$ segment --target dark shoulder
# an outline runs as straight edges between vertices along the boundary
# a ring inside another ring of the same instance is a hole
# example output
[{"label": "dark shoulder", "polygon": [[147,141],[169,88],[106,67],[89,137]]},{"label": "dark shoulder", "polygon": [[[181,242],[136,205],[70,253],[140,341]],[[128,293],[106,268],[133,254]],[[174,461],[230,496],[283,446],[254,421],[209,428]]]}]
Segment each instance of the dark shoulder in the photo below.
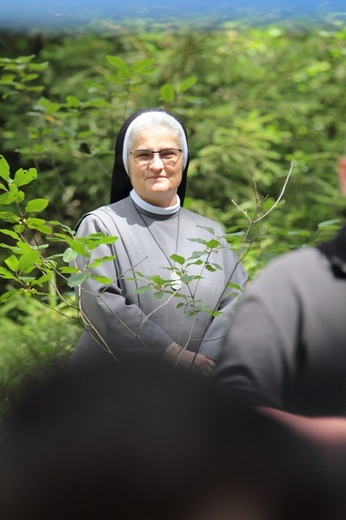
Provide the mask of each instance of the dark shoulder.
[{"label": "dark shoulder", "polygon": [[278,290],[284,286],[290,286],[291,288],[298,287],[304,282],[305,284],[311,278],[315,279],[319,272],[325,267],[326,261],[320,251],[313,247],[307,247],[299,249],[280,255],[269,262],[261,271],[254,280],[252,285],[260,290],[267,285],[274,287]]}]

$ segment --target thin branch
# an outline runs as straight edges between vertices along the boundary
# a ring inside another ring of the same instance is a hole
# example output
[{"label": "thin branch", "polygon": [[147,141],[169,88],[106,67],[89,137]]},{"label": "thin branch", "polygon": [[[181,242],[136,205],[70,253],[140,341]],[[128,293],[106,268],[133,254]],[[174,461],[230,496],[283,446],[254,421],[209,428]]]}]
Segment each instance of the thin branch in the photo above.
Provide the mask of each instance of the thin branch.
[{"label": "thin branch", "polygon": [[[257,218],[252,218],[248,215],[247,211],[243,210],[232,198],[231,201],[236,207],[248,220],[251,224],[255,224],[264,218],[273,211],[280,201],[284,193],[290,177],[293,170],[294,164],[294,160],[291,163],[290,169],[287,175],[282,189],[278,197],[270,209]],[[256,204],[256,211],[257,213],[259,204],[258,193],[256,183],[254,179],[253,180],[255,188]]]},{"label": "thin branch", "polygon": [[294,162],[292,160],[290,169],[287,175],[282,189],[279,195],[279,196],[271,208],[266,212],[256,219],[255,218],[254,223],[258,222],[264,218],[270,213],[273,211],[280,201],[281,200],[284,193],[289,180],[291,174],[293,170]]}]

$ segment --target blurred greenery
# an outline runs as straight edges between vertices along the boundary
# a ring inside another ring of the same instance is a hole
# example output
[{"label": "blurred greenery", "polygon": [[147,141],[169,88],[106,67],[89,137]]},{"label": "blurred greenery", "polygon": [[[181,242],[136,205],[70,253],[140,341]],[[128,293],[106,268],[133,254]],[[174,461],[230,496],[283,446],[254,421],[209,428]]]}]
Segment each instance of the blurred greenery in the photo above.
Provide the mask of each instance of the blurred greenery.
[{"label": "blurred greenery", "polygon": [[[243,261],[251,279],[272,257],[294,248],[315,243],[330,236],[342,221],[343,200],[340,195],[336,173],[337,158],[345,151],[346,96],[346,30],[343,17],[331,16],[312,25],[289,22],[252,24],[243,21],[226,22],[214,29],[204,29],[192,21],[180,25],[167,23],[150,26],[142,22],[133,22],[131,28],[106,21],[98,32],[82,30],[53,34],[45,33],[7,34],[0,39],[0,134],[1,152],[13,169],[37,167],[40,181],[29,188],[32,197],[50,200],[44,218],[59,221],[72,227],[85,212],[108,202],[114,154],[114,141],[120,125],[130,113],[147,106],[162,106],[176,113],[184,122],[188,130],[191,156],[186,207],[220,221],[228,233],[247,231],[248,221],[243,212],[254,218],[268,209],[279,196],[293,160],[293,171],[282,199],[273,212],[253,226],[249,235],[252,245]],[[2,341],[0,348],[1,365],[6,367],[1,387],[7,387],[43,358],[57,363],[68,354],[79,330],[67,320],[36,306],[32,299],[22,296],[15,307],[0,306]],[[234,247],[243,250],[244,243],[234,240]],[[236,202],[243,211],[239,211],[232,201]]]},{"label": "blurred greenery", "polygon": [[[66,317],[67,308],[60,303],[54,310],[44,306],[37,300],[29,296],[17,295],[14,299],[1,305],[0,310],[1,333],[0,340],[0,415],[9,410],[20,386],[25,377],[27,384],[33,376],[36,381],[45,377],[49,371],[64,370],[68,367],[68,361],[76,341],[81,331],[80,327],[76,321]],[[64,319],[57,311],[65,313]]]}]

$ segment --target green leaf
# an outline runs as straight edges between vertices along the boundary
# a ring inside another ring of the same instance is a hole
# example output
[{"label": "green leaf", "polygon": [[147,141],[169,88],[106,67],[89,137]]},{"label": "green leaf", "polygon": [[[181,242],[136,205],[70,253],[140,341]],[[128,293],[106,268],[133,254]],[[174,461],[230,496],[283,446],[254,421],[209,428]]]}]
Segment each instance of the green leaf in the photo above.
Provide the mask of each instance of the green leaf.
[{"label": "green leaf", "polygon": [[42,276],[32,281],[31,284],[33,286],[37,286],[35,285],[41,286],[48,282],[52,279],[53,275],[53,273],[51,273]]},{"label": "green leaf", "polygon": [[110,278],[103,276],[92,275],[91,278],[102,284],[110,285],[112,282],[112,280]]},{"label": "green leaf", "polygon": [[74,108],[78,108],[80,105],[80,101],[77,97],[70,95],[69,94],[66,98],[66,101],[69,106]]},{"label": "green leaf", "polygon": [[152,286],[150,285],[146,285],[148,286],[143,286],[135,290],[134,293],[138,294],[142,294],[152,290]]},{"label": "green leaf", "polygon": [[62,257],[64,262],[68,263],[75,259],[78,255],[78,253],[71,248],[70,247],[66,249]]},{"label": "green leaf", "polygon": [[163,278],[158,275],[154,275],[149,277],[152,282],[156,285],[158,286],[162,286],[165,282],[165,280]]},{"label": "green leaf", "polygon": [[195,243],[199,243],[204,245],[208,242],[204,239],[198,238],[188,238],[188,240]]},{"label": "green leaf", "polygon": [[123,76],[128,77],[130,77],[131,72],[130,69],[124,61],[120,57],[111,55],[108,55],[106,58],[109,64],[113,67],[117,68]]},{"label": "green leaf", "polygon": [[86,248],[85,247],[82,242],[83,241],[83,237],[79,239],[79,238],[75,240],[69,236],[64,234],[56,233],[55,236],[61,239],[67,243],[69,245],[72,250],[85,257],[89,257],[90,255]]},{"label": "green leaf", "polygon": [[[0,303],[4,303],[9,301],[15,297],[17,296],[17,291],[13,290],[3,293],[0,297]],[[1,276],[1,271],[0,273],[0,278]]]},{"label": "green leaf", "polygon": [[17,272],[19,268],[19,262],[17,257],[13,255],[11,255],[11,256],[5,259],[5,262],[11,271]]},{"label": "green leaf", "polygon": [[[32,246],[33,249],[36,250],[40,250],[47,249],[49,246],[49,244],[43,243],[44,244],[40,244],[36,246]],[[54,256],[58,256],[60,255],[56,255]]]},{"label": "green leaf", "polygon": [[15,174],[14,180],[15,184],[19,187],[30,183],[37,178],[37,170],[34,168],[29,168],[29,170],[25,170],[21,167]]},{"label": "green leaf", "polygon": [[61,273],[66,274],[78,273],[80,272],[78,268],[74,267],[66,266],[64,266],[59,269],[59,270]]},{"label": "green leaf", "polygon": [[15,239],[20,239],[19,235],[13,231],[6,229],[0,229],[0,232],[6,235],[10,236]]},{"label": "green leaf", "polygon": [[151,65],[152,66],[154,62],[153,58],[146,58],[148,59],[140,60],[138,61],[131,66],[131,70],[136,73],[149,70],[150,72],[152,69]]},{"label": "green leaf", "polygon": [[99,98],[93,98],[95,99],[90,99],[89,101],[81,103],[81,106],[83,109],[88,108],[103,108],[107,106],[109,106],[109,104],[105,99]]},{"label": "green leaf", "polygon": [[166,103],[171,103],[175,98],[175,90],[172,84],[168,83],[165,83],[160,89],[160,99]]},{"label": "green leaf", "polygon": [[111,244],[117,241],[119,237],[117,236],[108,235],[104,235],[100,237],[99,242],[101,244]]},{"label": "green leaf", "polygon": [[15,225],[14,228],[15,232],[19,233],[23,233],[25,229],[25,226],[22,224],[17,224],[19,225]]},{"label": "green leaf", "polygon": [[192,265],[196,265],[198,266],[203,264],[205,262],[201,259],[199,259],[193,262],[189,262],[187,263],[186,268],[187,268]]},{"label": "green leaf", "polygon": [[242,287],[238,284],[237,284],[230,282],[226,285],[229,287],[237,290],[238,291],[243,292],[243,291]]},{"label": "green leaf", "polygon": [[53,114],[59,111],[61,105],[59,103],[53,102],[48,99],[44,97],[42,97],[38,102],[38,108],[44,109],[45,113]]},{"label": "green leaf", "polygon": [[33,80],[38,78],[40,76],[36,73],[30,73],[32,74],[28,74],[23,78],[23,82],[28,82],[33,81]]},{"label": "green leaf", "polygon": [[162,299],[162,297],[163,297],[165,293],[162,291],[157,291],[159,292],[155,292],[153,295],[153,298],[156,300]]},{"label": "green leaf", "polygon": [[30,218],[26,219],[26,224],[29,229],[34,229],[39,231],[43,233],[44,234],[49,234],[53,231],[52,230],[49,226],[46,225],[46,221],[42,219],[29,217]]},{"label": "green leaf", "polygon": [[88,247],[91,251],[95,249],[100,245],[105,244],[111,244],[117,241],[118,237],[113,236],[109,235],[105,235],[104,233],[99,233],[95,234],[91,234],[85,237],[82,237],[75,240],[79,240]]},{"label": "green leaf", "polygon": [[179,93],[183,93],[184,92],[190,88],[196,83],[197,79],[197,78],[192,76],[186,79],[179,85],[178,89]]},{"label": "green leaf", "polygon": [[207,230],[209,232],[214,235],[215,233],[214,229],[210,227],[206,226],[202,226],[198,225],[196,227]]},{"label": "green leaf", "polygon": [[170,257],[173,261],[181,265],[183,265],[185,263],[186,259],[183,257],[177,254],[174,254],[170,256]]},{"label": "green leaf", "polygon": [[14,223],[19,222],[20,219],[19,219],[18,215],[13,212],[7,211],[1,211],[0,214],[0,220],[2,220],[6,222]]},{"label": "green leaf", "polygon": [[14,202],[15,198],[12,193],[8,192],[5,193],[0,195],[0,205],[8,205]]},{"label": "green leaf", "polygon": [[39,71],[43,71],[47,69],[49,65],[49,62],[47,61],[39,63],[31,63],[28,65],[28,69],[31,71],[32,70]]},{"label": "green leaf", "polygon": [[13,81],[15,80],[16,76],[15,74],[3,74],[0,80],[1,84],[8,85],[13,85]]},{"label": "green leaf", "polygon": [[33,249],[33,248],[30,244],[26,242],[21,240],[22,241],[17,242],[17,245],[19,249],[20,253],[20,254],[27,253],[25,252],[30,253]]},{"label": "green leaf", "polygon": [[19,267],[21,271],[25,273],[29,273],[33,271],[37,266],[36,264],[37,264],[41,263],[41,259],[39,254],[38,251],[34,251],[32,250],[31,252],[25,253],[20,257],[19,262]]},{"label": "green leaf", "polygon": [[211,317],[216,317],[221,315],[224,314],[220,311],[216,310],[210,310],[206,311],[208,315],[213,316]]},{"label": "green leaf", "polygon": [[9,249],[16,254],[20,254],[20,251],[18,247],[16,246],[11,246],[7,244],[3,243],[0,243],[0,247],[5,249]]},{"label": "green leaf", "polygon": [[228,233],[224,235],[226,239],[233,237],[242,237],[246,234],[245,233],[244,231],[238,231],[240,232]]},{"label": "green leaf", "polygon": [[6,279],[16,279],[16,276],[10,271],[3,267],[0,267],[0,277]]},{"label": "green leaf", "polygon": [[83,284],[83,283],[88,277],[88,275],[84,273],[73,273],[68,279],[68,286],[73,287],[79,286]]},{"label": "green leaf", "polygon": [[45,209],[48,205],[48,200],[42,198],[38,198],[32,200],[28,202],[25,208],[26,213],[27,212],[39,212]]},{"label": "green leaf", "polygon": [[207,242],[206,241],[206,246],[210,249],[215,249],[219,247],[221,245],[219,241],[214,239],[211,240]]},{"label": "green leaf", "polygon": [[9,185],[9,191],[13,197],[13,201],[18,203],[22,202],[25,198],[25,195],[23,191],[19,190],[17,185],[14,182]]},{"label": "green leaf", "polygon": [[9,181],[10,177],[10,170],[9,165],[5,159],[3,155],[0,155],[0,177],[6,180],[7,181]]},{"label": "green leaf", "polygon": [[97,267],[101,265],[102,263],[110,261],[114,259],[116,257],[113,255],[109,256],[107,256],[100,258],[96,258],[93,262],[89,264],[89,268]]},{"label": "green leaf", "polygon": [[[191,259],[195,259],[195,258],[197,259],[204,255],[205,255],[205,251],[193,251],[193,252],[190,258],[189,257],[189,261]],[[196,263],[198,266],[197,262]]]},{"label": "green leaf", "polygon": [[188,284],[194,280],[198,280],[202,278],[201,277],[197,275],[196,276],[192,275],[188,275],[190,276],[183,276],[181,277],[181,281],[186,284]]},{"label": "green leaf", "polygon": [[339,228],[339,220],[337,219],[334,219],[325,221],[319,223],[318,226],[319,229],[325,227],[335,227],[336,229]]},{"label": "green leaf", "polygon": [[50,220],[52,221],[47,222],[51,225],[55,226],[59,226],[63,229],[69,232],[74,234],[74,230],[70,229],[72,228],[68,226],[61,223],[61,222],[54,220]]}]

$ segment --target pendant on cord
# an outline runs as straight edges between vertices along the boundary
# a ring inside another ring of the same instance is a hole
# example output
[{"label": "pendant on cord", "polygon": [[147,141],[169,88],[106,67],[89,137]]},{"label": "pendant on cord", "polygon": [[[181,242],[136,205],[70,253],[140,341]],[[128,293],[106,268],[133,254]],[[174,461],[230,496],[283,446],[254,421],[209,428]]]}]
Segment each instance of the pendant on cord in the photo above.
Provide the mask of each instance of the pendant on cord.
[{"label": "pendant on cord", "polygon": [[181,286],[182,288],[182,283],[180,275],[175,271],[174,270],[171,274],[170,279],[171,279],[173,283],[171,285],[172,289],[176,291],[180,290]]}]

